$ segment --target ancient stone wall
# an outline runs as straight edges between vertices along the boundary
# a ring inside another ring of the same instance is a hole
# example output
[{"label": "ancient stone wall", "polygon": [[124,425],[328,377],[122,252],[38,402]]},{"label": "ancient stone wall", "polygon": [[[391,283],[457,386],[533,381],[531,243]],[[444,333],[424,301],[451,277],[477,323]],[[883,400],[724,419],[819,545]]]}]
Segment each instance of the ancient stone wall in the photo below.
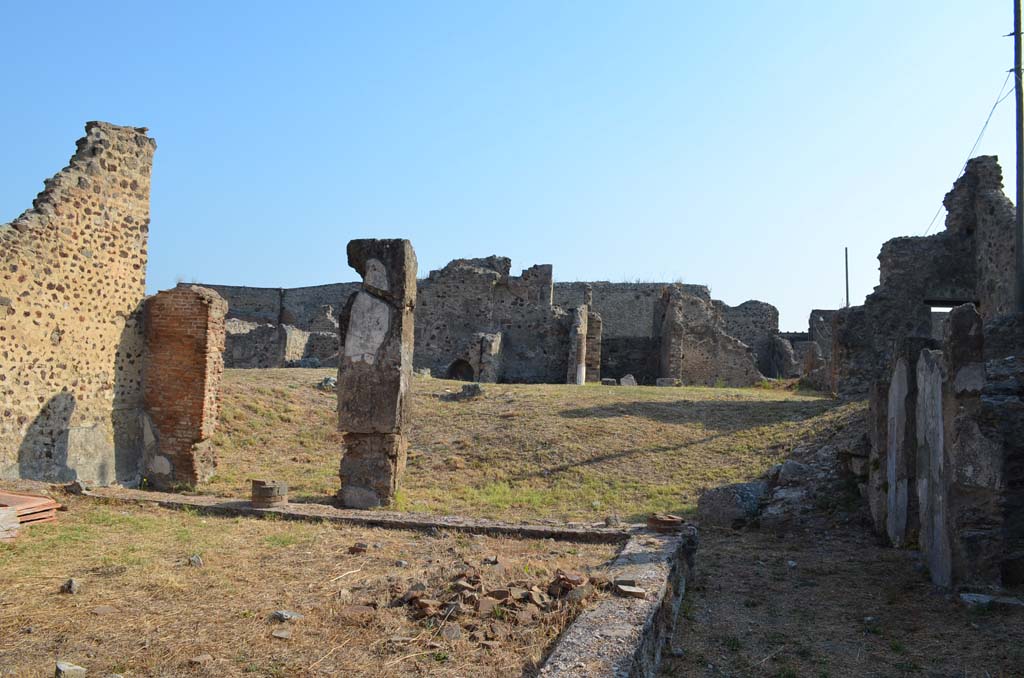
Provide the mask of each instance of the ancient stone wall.
[{"label": "ancient stone wall", "polygon": [[[554,283],[551,265],[535,266],[511,277],[509,259],[493,256],[488,258],[455,260],[418,283],[416,367],[442,377],[473,370],[472,378],[479,379],[480,346],[478,335],[499,335],[500,355],[489,353],[491,372],[498,371],[500,381],[564,382],[568,356],[565,347],[572,326],[569,311],[588,299],[587,381],[597,380],[602,372],[617,378],[631,374],[641,383],[653,384],[660,375],[661,328],[658,304],[665,283]],[[229,318],[257,323],[246,325],[230,322],[225,360],[229,367],[274,366],[298,364],[296,344],[279,345],[287,336],[274,337],[258,324],[268,322],[291,326],[307,332],[326,331],[337,324],[337,312],[358,287],[356,282],[291,289],[265,289],[210,285],[229,301]],[[777,311],[767,303],[751,301],[734,308],[714,302],[744,336],[761,347],[765,368],[774,376],[795,376],[799,366],[789,347],[777,342]],[[329,339],[310,336],[302,359],[314,358],[322,364],[335,364],[334,353],[317,347],[329,347]],[[686,292],[711,304],[708,288],[697,285],[677,285]]]},{"label": "ancient stone wall", "polygon": [[550,304],[550,266],[528,268],[520,277],[509,276],[510,260],[502,257],[485,258],[455,260],[419,283],[414,360],[416,369],[430,369],[435,376],[447,376],[453,365],[466,351],[478,333],[501,334],[501,381],[564,383],[568,362],[567,349],[572,320],[566,311]]},{"label": "ancient stone wall", "polygon": [[752,349],[757,357],[758,368],[766,377],[788,377],[789,368],[778,369],[777,361],[777,346],[773,346],[774,340],[779,334],[779,320],[778,310],[770,304],[755,300],[750,300],[734,307],[729,306],[723,302],[715,300],[714,305],[722,319],[725,332],[746,344]]},{"label": "ancient stone wall", "polygon": [[208,479],[217,466],[209,441],[217,425],[225,336],[224,323],[228,305],[217,293],[207,289],[183,284],[147,299],[145,306],[145,348],[144,401],[146,416],[144,474],[148,482],[156,488],[167,489],[179,484],[193,486]]},{"label": "ancient stone wall", "polygon": [[144,295],[148,237],[150,177],[155,143],[142,129],[89,121],[68,166],[48,180],[30,209],[10,223],[0,225],[0,477],[63,481],[79,478],[92,482],[129,481],[138,474],[141,426],[142,333],[137,313]]},{"label": "ancient stone wall", "polygon": [[1014,311],[1015,241],[1013,237],[1015,210],[1013,203],[1003,192],[1002,171],[995,156],[979,156],[968,161],[965,171],[944,199],[947,215],[945,223],[947,231],[973,237],[976,286],[974,295],[983,319],[987,321]]},{"label": "ancient stone wall", "polygon": [[[564,282],[554,283],[553,301],[555,305],[565,308],[572,308],[578,305],[590,287],[592,295],[592,309],[602,316],[604,337],[657,337],[661,329],[655,325],[655,318],[662,291],[668,283],[615,283],[599,281],[595,282]],[[710,293],[706,286],[680,284],[685,291],[710,301]]]},{"label": "ancient stone wall", "polygon": [[660,347],[661,361],[660,377],[678,379],[687,385],[749,386],[763,379],[756,367],[754,355],[750,347],[725,332],[721,318],[712,304],[697,296],[689,294],[681,286],[671,285],[664,290],[660,304],[660,316],[662,330]]},{"label": "ancient stone wall", "polygon": [[[935,333],[932,307],[976,303],[985,319],[992,319],[1012,307],[1013,275],[1013,206],[1002,192],[1001,171],[994,156],[985,156],[969,160],[964,173],[943,201],[948,211],[945,231],[928,237],[897,238],[884,243],[880,253],[880,282],[863,306],[837,311],[833,323],[833,387],[841,395],[865,394],[872,380],[879,379],[891,361],[893,347],[900,338],[911,336],[930,337]],[[812,312],[812,336],[815,329]]]}]

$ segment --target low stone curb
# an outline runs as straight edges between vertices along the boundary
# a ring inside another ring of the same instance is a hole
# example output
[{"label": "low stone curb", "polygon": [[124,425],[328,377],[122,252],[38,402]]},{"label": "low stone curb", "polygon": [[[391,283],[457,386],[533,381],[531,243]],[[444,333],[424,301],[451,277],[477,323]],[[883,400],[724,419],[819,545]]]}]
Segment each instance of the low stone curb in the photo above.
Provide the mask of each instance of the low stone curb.
[{"label": "low stone curb", "polygon": [[540,672],[545,678],[626,678],[655,676],[660,665],[662,648],[672,635],[685,589],[686,578],[692,568],[697,544],[697,531],[691,527],[680,533],[668,535],[645,532],[634,534],[609,568],[609,575],[613,580],[630,580],[648,593],[644,599],[617,597],[602,601],[582,613],[562,634]]},{"label": "low stone curb", "polygon": [[325,504],[288,504],[278,507],[261,509],[253,507],[249,501],[202,495],[187,495],[109,487],[92,489],[81,494],[100,500],[156,504],[162,507],[174,509],[190,508],[208,514],[236,516],[263,516],[272,514],[284,519],[331,522],[381,528],[415,530],[443,529],[492,536],[508,536],[588,543],[625,543],[635,528],[629,525],[617,528],[564,525],[518,524],[482,519],[475,519],[452,516],[437,516],[380,511],[368,511],[336,508]]}]

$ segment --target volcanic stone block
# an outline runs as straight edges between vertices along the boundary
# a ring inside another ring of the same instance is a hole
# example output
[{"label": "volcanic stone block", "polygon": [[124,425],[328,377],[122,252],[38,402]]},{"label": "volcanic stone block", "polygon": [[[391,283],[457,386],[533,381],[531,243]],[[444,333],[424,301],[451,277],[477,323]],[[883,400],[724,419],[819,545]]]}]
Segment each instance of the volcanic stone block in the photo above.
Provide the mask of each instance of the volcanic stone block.
[{"label": "volcanic stone block", "polygon": [[343,439],[343,454],[340,470],[342,485],[340,498],[343,505],[350,508],[369,509],[389,504],[397,490],[406,465],[408,443],[405,435],[346,433]]},{"label": "volcanic stone block", "polygon": [[339,364],[338,393],[339,431],[361,433],[402,433],[408,416],[407,390],[411,376],[414,332],[413,317],[416,295],[416,256],[408,240],[353,240],[348,245],[348,263],[363,276],[363,288],[351,297],[342,317],[346,327],[345,342]]},{"label": "volcanic stone block", "polygon": [[899,547],[914,539],[918,528],[918,502],[916,488],[916,420],[918,389],[916,364],[921,351],[935,348],[935,342],[929,338],[908,337],[900,341],[896,349],[887,402],[887,443],[886,465],[887,507],[886,532],[892,544]]},{"label": "volcanic stone block", "polygon": [[362,288],[350,298],[341,318],[345,338],[340,357],[337,388],[338,396],[339,430],[344,433],[340,474],[342,486],[339,496],[343,505],[354,508],[369,508],[389,504],[393,498],[405,466],[407,443],[404,433],[409,416],[408,390],[411,377],[414,340],[413,314],[416,296],[416,258],[409,240],[353,240],[348,245],[348,263],[363,276]]},{"label": "volcanic stone block", "polygon": [[916,468],[920,523],[919,534],[920,547],[928,567],[933,583],[940,586],[950,586],[952,581],[950,543],[948,531],[948,510],[946,505],[945,478],[943,404],[943,390],[946,377],[942,351],[926,350],[921,352],[916,365],[918,392],[916,407],[916,429],[917,453]]}]

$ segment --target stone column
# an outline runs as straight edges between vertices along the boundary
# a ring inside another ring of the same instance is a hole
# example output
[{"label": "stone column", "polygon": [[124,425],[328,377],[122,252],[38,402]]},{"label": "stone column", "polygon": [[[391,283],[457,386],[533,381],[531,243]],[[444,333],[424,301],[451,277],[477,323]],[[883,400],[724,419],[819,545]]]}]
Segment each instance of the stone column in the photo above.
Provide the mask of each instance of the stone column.
[{"label": "stone column", "polygon": [[891,543],[898,548],[915,540],[919,525],[916,479],[917,436],[916,431],[918,389],[916,368],[919,354],[924,350],[934,349],[936,345],[931,338],[908,337],[897,342],[894,357],[887,402],[887,425],[886,482],[887,492],[886,533]]},{"label": "stone column", "polygon": [[169,489],[176,485],[194,485],[208,479],[217,467],[209,442],[217,424],[225,340],[224,319],[228,309],[227,302],[213,290],[183,284],[173,289],[161,292],[145,302],[144,424],[143,475],[152,486],[161,489]]},{"label": "stone column", "polygon": [[568,366],[566,384],[584,385],[586,379],[588,317],[586,305],[573,309],[573,325],[570,333]]},{"label": "stone column", "polygon": [[371,508],[392,503],[405,467],[408,443],[405,433],[409,415],[408,391],[412,368],[417,261],[409,240],[351,240],[347,249],[349,265],[363,277],[362,288],[350,297],[340,322],[346,328],[340,357],[337,389],[339,429],[343,433],[340,502],[349,508]]}]

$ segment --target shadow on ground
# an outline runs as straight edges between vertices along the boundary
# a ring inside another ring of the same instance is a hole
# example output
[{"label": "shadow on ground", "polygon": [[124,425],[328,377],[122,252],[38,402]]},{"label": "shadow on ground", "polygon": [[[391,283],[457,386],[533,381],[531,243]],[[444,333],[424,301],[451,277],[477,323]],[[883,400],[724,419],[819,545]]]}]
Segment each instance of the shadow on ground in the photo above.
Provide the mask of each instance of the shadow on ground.
[{"label": "shadow on ground", "polygon": [[793,401],[736,400],[730,401],[679,400],[672,402],[660,402],[640,401],[566,410],[559,413],[561,417],[573,419],[632,417],[641,417],[661,423],[672,424],[700,424],[707,428],[726,433],[791,421],[799,421],[823,414],[837,405],[837,401],[823,398],[819,400]]}]

